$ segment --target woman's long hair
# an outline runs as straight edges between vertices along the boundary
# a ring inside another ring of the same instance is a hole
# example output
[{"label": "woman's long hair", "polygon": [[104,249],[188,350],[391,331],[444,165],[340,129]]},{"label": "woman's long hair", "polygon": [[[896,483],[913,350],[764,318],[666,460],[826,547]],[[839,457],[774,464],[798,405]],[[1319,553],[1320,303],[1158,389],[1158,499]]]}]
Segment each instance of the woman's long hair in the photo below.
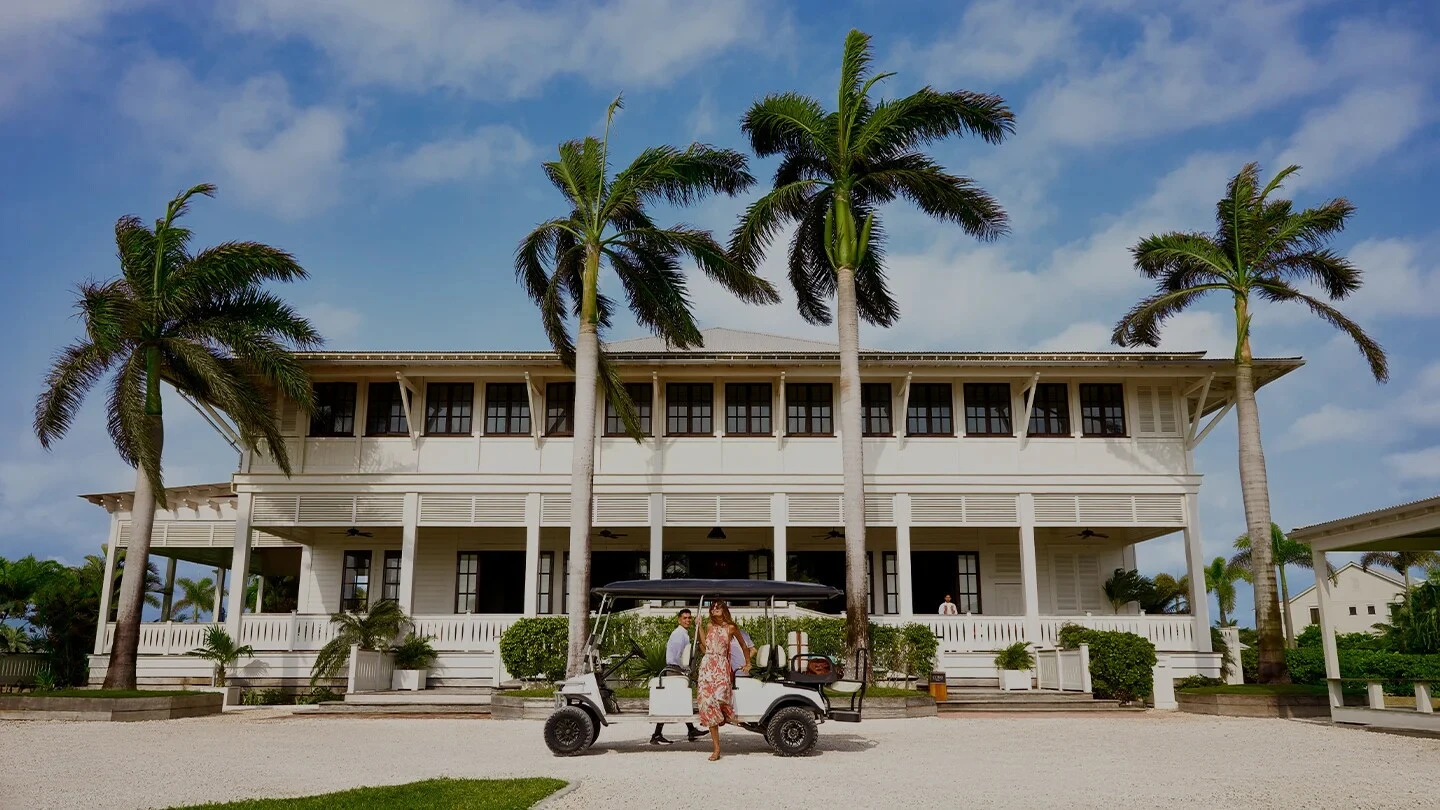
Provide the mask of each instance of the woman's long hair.
[{"label": "woman's long hair", "polygon": [[[706,611],[706,616],[709,620],[711,624],[719,624],[722,626],[735,627],[735,623],[731,614],[728,608],[728,603],[723,600],[715,600]],[[717,607],[720,611],[721,617],[718,622],[713,616],[713,612]],[[704,637],[706,634],[701,633],[702,649],[704,645]]]}]

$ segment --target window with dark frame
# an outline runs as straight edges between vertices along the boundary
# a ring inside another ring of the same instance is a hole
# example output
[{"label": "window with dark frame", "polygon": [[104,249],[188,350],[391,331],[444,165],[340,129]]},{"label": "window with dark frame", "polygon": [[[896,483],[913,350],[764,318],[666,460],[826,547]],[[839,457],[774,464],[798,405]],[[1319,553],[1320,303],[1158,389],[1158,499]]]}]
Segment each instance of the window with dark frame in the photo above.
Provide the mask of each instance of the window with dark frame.
[{"label": "window with dark frame", "polygon": [[965,383],[963,390],[966,425],[965,431],[967,436],[1014,436],[1011,418],[1012,402],[1009,383]]},{"label": "window with dark frame", "polygon": [[487,383],[485,390],[485,434],[490,435],[528,435],[531,431],[531,415],[526,383]]},{"label": "window with dark frame", "polygon": [[365,612],[368,607],[372,552],[367,550],[363,551],[345,551],[343,557],[342,580],[340,607],[341,612]]},{"label": "window with dark frame", "polygon": [[1373,605],[1369,605],[1367,608],[1367,615],[1376,615],[1376,607]]},{"label": "window with dark frame", "polygon": [[958,556],[958,569],[957,590],[954,601],[960,614],[981,614],[980,573],[978,560],[979,552],[960,552]]},{"label": "window with dark frame", "polygon": [[479,572],[479,553],[472,551],[461,551],[457,556],[455,613],[460,614],[475,613],[477,605]]},{"label": "window with dark frame", "polygon": [[551,551],[544,551],[540,553],[536,586],[537,590],[537,614],[552,614],[552,592],[553,572],[555,552]]},{"label": "window with dark frame", "polygon": [[786,431],[788,435],[809,436],[833,436],[833,386],[828,383],[787,384],[785,391],[786,407]]},{"label": "window with dark frame", "polygon": [[1312,607],[1309,609],[1310,613],[1310,620],[1311,624],[1318,624],[1320,623],[1318,607]]},{"label": "window with dark frame", "polygon": [[1079,388],[1082,423],[1082,434],[1086,436],[1127,436],[1124,412],[1124,388],[1122,384],[1114,383],[1081,384]]},{"label": "window with dark frame", "polygon": [[725,387],[725,401],[726,415],[725,434],[735,436],[772,435],[772,408],[773,396],[771,383],[728,383]]},{"label": "window with dark frame", "polygon": [[890,383],[862,383],[861,389],[863,436],[891,436],[893,432],[891,417],[893,403]]},{"label": "window with dark frame", "polygon": [[[647,436],[652,434],[653,386],[649,383],[625,383],[624,386],[635,406],[642,434]],[[606,436],[623,436],[627,435],[623,421],[607,398],[605,405],[605,422],[604,431]]]},{"label": "window with dark frame", "polygon": [[574,436],[574,418],[575,384],[571,382],[554,382],[546,384],[545,421],[546,429],[545,436]]},{"label": "window with dark frame", "polygon": [[1357,606],[1350,606],[1348,610],[1349,610],[1349,615],[1357,615]]},{"label": "window with dark frame", "polygon": [[1069,418],[1069,406],[1068,385],[1064,383],[1041,383],[1036,386],[1033,400],[1028,431],[1028,436],[1051,437],[1068,437],[1072,433]]},{"label": "window with dark frame", "polygon": [[386,550],[384,554],[382,576],[382,588],[381,599],[399,602],[402,552],[398,550]]},{"label": "window with dark frame", "polygon": [[350,437],[354,435],[356,407],[357,384],[353,382],[325,382],[314,384],[313,389],[314,404],[310,419],[309,437]]},{"label": "window with dark frame", "polygon": [[570,551],[563,552],[562,563],[561,580],[562,586],[561,591],[561,601],[559,613],[563,615],[568,614],[569,580]]},{"label": "window with dark frame", "polygon": [[953,409],[953,396],[951,383],[915,383],[910,386],[906,418],[906,431],[908,435],[917,436],[931,435],[938,436],[950,436],[954,434],[952,417]]},{"label": "window with dark frame", "polygon": [[368,385],[367,401],[366,436],[409,436],[409,427],[399,382],[379,382]]},{"label": "window with dark frame", "polygon": [[883,593],[885,614],[898,614],[898,560],[896,552],[882,552],[882,563],[884,582]]},{"label": "window with dark frame", "polygon": [[474,383],[429,383],[426,390],[426,434],[434,436],[455,435],[470,435],[472,431],[472,420],[474,407]]},{"label": "window with dark frame", "polygon": [[709,383],[667,383],[666,388],[666,435],[678,436],[713,435],[713,385]]}]

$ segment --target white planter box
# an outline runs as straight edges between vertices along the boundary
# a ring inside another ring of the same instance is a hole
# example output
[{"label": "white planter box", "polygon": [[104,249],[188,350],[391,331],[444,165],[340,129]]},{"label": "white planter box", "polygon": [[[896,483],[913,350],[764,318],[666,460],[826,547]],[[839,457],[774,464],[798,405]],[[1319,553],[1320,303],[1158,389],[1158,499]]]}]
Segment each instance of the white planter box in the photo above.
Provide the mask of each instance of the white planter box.
[{"label": "white planter box", "polygon": [[403,690],[416,691],[425,689],[428,674],[428,670],[405,670],[395,669],[392,674],[392,690]]},{"label": "white planter box", "polygon": [[243,689],[242,687],[234,686],[219,687],[213,686],[196,686],[187,688],[195,691],[214,692],[220,693],[224,695],[224,706],[228,707],[241,705]]},{"label": "white planter box", "polygon": [[1027,691],[1031,689],[1032,677],[1032,672],[1028,670],[999,670],[1000,689],[1008,691]]}]

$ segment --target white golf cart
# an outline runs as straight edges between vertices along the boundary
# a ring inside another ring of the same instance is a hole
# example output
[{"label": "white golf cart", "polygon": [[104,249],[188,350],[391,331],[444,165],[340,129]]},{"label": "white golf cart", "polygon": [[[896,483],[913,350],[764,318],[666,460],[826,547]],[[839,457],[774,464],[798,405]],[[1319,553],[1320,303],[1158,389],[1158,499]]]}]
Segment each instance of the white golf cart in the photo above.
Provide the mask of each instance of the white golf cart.
[{"label": "white golf cart", "polygon": [[[801,756],[811,751],[817,740],[819,723],[827,719],[843,722],[859,722],[868,678],[868,651],[860,650],[858,671],[843,679],[840,665],[827,656],[796,653],[790,656],[777,641],[773,611],[777,600],[804,602],[825,600],[843,594],[839,589],[812,583],[759,580],[672,579],[619,581],[593,590],[601,597],[596,630],[589,642],[585,672],[558,684],[555,710],[545,724],[544,739],[555,756],[574,756],[595,743],[601,727],[617,722],[680,723],[697,721],[691,690],[699,646],[696,642],[713,600],[764,603],[770,630],[768,643],[758,645],[751,675],[736,673],[732,705],[740,728],[762,734],[775,753],[781,756]],[[663,675],[649,679],[649,713],[621,713],[608,680],[620,677],[626,662],[645,655],[632,638],[629,653],[600,662],[598,655],[617,599],[684,601],[693,607],[696,617],[685,655],[689,672],[667,669]],[[826,691],[848,695],[842,706],[832,705]]]}]

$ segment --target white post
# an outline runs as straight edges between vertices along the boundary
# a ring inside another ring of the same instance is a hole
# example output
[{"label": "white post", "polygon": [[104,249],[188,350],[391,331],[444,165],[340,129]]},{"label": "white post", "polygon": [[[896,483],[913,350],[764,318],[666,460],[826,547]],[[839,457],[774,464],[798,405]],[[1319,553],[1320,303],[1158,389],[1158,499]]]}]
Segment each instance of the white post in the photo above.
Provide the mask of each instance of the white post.
[{"label": "white post", "polygon": [[1317,549],[1312,551],[1312,562],[1314,566],[1318,609],[1320,621],[1322,646],[1329,694],[1332,707],[1344,707],[1344,702],[1339,679],[1341,676],[1338,659],[1338,651],[1331,619],[1332,602],[1331,583],[1327,575],[1328,567],[1325,553]]},{"label": "white post", "polygon": [[415,572],[418,542],[419,494],[414,492],[406,492],[404,496],[402,507],[402,541],[400,575],[398,598],[400,605],[407,615],[414,615],[414,594]]},{"label": "white post", "polygon": [[1019,537],[1022,589],[1026,640],[1033,645],[1038,645],[1041,639],[1037,556],[1035,542],[1034,496],[1030,493],[1021,493],[1017,503],[1020,521]]},{"label": "white post", "polygon": [[910,539],[911,499],[909,493],[900,493],[895,496],[897,577],[898,581],[899,616],[904,620],[913,617],[914,610],[913,606]]},{"label": "white post", "polygon": [[95,646],[95,654],[105,654],[105,639],[108,627],[115,569],[118,551],[119,529],[118,519],[112,514],[106,557]]},{"label": "white post", "polygon": [[[212,622],[217,623],[221,622],[221,615],[222,607],[225,603],[225,595],[226,569],[218,566],[215,570],[215,580],[214,599],[212,609]],[[243,599],[244,587],[240,588],[241,596],[241,608],[243,611]],[[232,614],[236,612],[232,609],[228,612]]]},{"label": "white post", "polygon": [[653,580],[663,579],[663,539],[664,517],[664,495],[660,493],[650,493],[649,578]]},{"label": "white post", "polygon": [[258,614],[262,612],[263,599],[264,593],[264,580],[263,575],[257,575],[257,584],[256,595],[252,613]]},{"label": "white post", "polygon": [[296,612],[303,614],[306,613],[310,602],[311,580],[313,573],[313,548],[309,543],[301,546],[301,555],[297,587],[297,599]]},{"label": "white post", "polygon": [[529,493],[526,497],[526,542],[524,563],[525,583],[523,606],[523,615],[530,617],[538,615],[538,588],[541,527],[541,495],[537,493]]},{"label": "white post", "polygon": [[1367,691],[1368,707],[1372,709],[1385,709],[1385,704],[1383,686],[1382,682],[1374,681],[1367,681]]},{"label": "white post", "polygon": [[1173,673],[1169,656],[1162,655],[1157,658],[1157,663],[1152,669],[1152,702],[1155,709],[1160,710],[1172,710],[1178,708],[1175,696]]},{"label": "white post", "polygon": [[1090,660],[1088,644],[1079,644],[1080,662],[1080,669],[1082,681],[1081,686],[1081,691],[1087,694],[1092,692],[1092,682],[1091,675],[1089,670]]},{"label": "white post", "polygon": [[[237,493],[235,513],[234,536],[231,570],[239,573],[241,586],[232,588],[229,598],[229,610],[226,624],[227,632],[237,644],[241,643],[241,624],[244,611],[245,591],[243,584],[249,570],[251,538],[251,516],[253,495],[248,492]],[[217,582],[217,595],[221,586]]]},{"label": "white post", "polygon": [[1430,685],[1424,682],[1415,682],[1414,688],[1416,703],[1416,711],[1422,713],[1433,713],[1432,699]]},{"label": "white post", "polygon": [[287,627],[287,636],[286,649],[290,651],[295,651],[298,639],[298,611],[292,609]]},{"label": "white post", "polygon": [[772,554],[773,554],[771,575],[774,580],[783,581],[787,579],[788,531],[788,493],[774,493],[772,499],[773,541]]},{"label": "white post", "polygon": [[1184,530],[1184,542],[1186,554],[1187,572],[1190,583],[1189,601],[1194,625],[1194,649],[1200,652],[1213,652],[1210,630],[1210,617],[1208,596],[1205,587],[1203,551],[1198,510],[1198,494],[1190,493],[1185,496],[1186,510],[1186,526]]}]

